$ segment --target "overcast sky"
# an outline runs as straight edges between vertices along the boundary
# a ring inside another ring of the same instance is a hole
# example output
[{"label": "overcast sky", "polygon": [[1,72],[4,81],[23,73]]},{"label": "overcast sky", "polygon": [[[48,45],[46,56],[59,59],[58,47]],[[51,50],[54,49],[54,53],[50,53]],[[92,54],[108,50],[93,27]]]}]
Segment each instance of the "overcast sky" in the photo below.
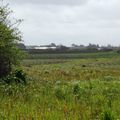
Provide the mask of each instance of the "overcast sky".
[{"label": "overcast sky", "polygon": [[21,24],[20,29],[22,31],[25,44],[30,45],[40,45],[52,43],[69,45],[73,43],[86,45],[89,43],[93,43],[103,45],[111,44],[116,45],[120,45],[120,0],[9,0],[10,5],[12,10],[14,10],[14,14],[17,18],[21,18],[25,21]]}]

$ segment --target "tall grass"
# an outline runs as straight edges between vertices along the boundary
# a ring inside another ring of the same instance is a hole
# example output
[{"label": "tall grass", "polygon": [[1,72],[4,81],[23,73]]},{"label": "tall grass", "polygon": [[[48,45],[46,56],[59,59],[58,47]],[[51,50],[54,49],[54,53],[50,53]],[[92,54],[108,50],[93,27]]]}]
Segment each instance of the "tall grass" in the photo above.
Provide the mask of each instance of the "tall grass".
[{"label": "tall grass", "polygon": [[23,69],[27,72],[28,78],[27,85],[23,85],[21,84],[17,85],[14,83],[8,85],[0,83],[0,120],[115,120],[120,119],[120,73],[120,57],[114,58],[114,57],[110,59],[109,58],[85,59],[79,59],[69,60],[64,62],[46,63],[44,62],[39,64],[34,62],[34,64],[30,62],[26,61],[26,66],[24,62]]}]

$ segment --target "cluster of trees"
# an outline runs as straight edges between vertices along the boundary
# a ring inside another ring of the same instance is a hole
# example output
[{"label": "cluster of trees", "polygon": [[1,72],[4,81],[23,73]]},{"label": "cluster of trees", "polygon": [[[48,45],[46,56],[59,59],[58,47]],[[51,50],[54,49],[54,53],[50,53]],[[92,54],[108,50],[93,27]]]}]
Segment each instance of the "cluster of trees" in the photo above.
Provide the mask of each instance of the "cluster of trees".
[{"label": "cluster of trees", "polygon": [[2,0],[0,0],[0,78],[6,77],[9,73],[10,74],[12,70],[12,66],[16,64],[17,64],[17,63],[21,56],[20,53],[21,53],[19,49],[16,46],[17,43],[21,41],[21,34],[17,27],[18,27],[18,26],[21,21],[22,20],[15,20],[11,19],[12,12],[9,7],[9,5],[4,5]]},{"label": "cluster of trees", "polygon": [[[33,47],[30,48],[32,49],[26,49],[27,52],[31,54],[39,54],[44,53],[42,54],[47,53],[47,54],[52,53],[57,53],[55,54],[60,53],[84,53],[99,52],[101,51],[104,52],[116,50],[116,47],[113,47],[109,45],[107,46],[100,46],[97,44],[90,44],[86,46],[84,45],[80,45],[72,44],[71,47],[68,47],[64,45],[57,45],[54,43],[49,44],[51,45],[47,45],[45,46],[49,48],[44,49],[40,49],[38,46],[38,49],[37,49]],[[55,47],[55,49],[52,49],[52,47]]]}]

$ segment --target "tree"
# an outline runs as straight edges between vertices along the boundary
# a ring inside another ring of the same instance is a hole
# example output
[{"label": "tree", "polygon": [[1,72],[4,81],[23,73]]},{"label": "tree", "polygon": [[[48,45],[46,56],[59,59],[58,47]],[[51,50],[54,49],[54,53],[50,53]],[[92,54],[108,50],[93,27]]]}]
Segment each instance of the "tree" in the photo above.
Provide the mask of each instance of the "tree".
[{"label": "tree", "polygon": [[23,50],[27,49],[26,48],[26,47],[23,43],[20,43],[16,44],[17,47]]},{"label": "tree", "polygon": [[56,44],[55,43],[51,43],[50,46],[52,47],[56,47]]},{"label": "tree", "polygon": [[21,52],[20,51],[16,46],[17,43],[21,41],[21,34],[18,28],[18,26],[21,21],[22,20],[17,20],[11,19],[11,15],[12,11],[9,9],[9,5],[3,5],[3,1],[1,0],[0,1],[0,78],[6,77],[9,73],[10,74],[12,70],[12,66],[16,64],[20,59],[21,55],[20,54]]}]

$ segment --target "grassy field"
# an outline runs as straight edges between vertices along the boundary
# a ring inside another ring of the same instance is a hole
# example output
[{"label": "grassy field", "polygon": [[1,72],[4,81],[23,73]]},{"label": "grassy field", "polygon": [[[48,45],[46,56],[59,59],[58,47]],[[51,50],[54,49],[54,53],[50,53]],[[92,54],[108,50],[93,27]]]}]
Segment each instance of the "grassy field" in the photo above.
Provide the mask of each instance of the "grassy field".
[{"label": "grassy field", "polygon": [[120,120],[120,55],[116,53],[112,52],[106,53],[93,53],[87,54],[89,53],[81,54],[53,54],[33,55],[27,59],[22,62],[22,67],[27,74],[28,78],[28,82],[27,86],[11,84],[13,85],[6,85],[0,84],[0,120]]},{"label": "grassy field", "polygon": [[119,54],[116,52],[97,52],[95,53],[66,53],[52,54],[41,54],[43,53],[39,54],[32,54],[28,55],[28,58],[31,59],[81,59],[96,58],[110,58],[114,56],[118,56]]}]

